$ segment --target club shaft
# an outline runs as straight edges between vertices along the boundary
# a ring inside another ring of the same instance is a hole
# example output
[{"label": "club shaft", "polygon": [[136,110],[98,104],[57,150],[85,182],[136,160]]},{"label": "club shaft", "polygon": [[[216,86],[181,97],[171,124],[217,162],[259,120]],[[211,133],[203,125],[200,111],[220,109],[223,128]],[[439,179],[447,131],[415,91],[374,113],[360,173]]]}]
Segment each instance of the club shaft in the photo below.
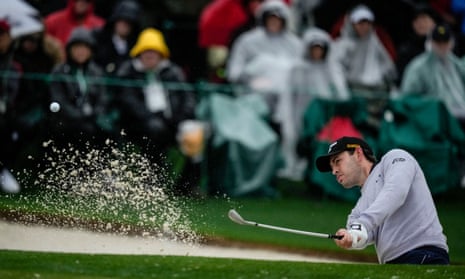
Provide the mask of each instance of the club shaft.
[{"label": "club shaft", "polygon": [[312,232],[305,231],[292,229],[281,227],[253,222],[246,222],[250,225],[269,229],[281,231],[291,233],[304,235],[316,237],[325,238],[334,238],[332,235],[328,234]]}]

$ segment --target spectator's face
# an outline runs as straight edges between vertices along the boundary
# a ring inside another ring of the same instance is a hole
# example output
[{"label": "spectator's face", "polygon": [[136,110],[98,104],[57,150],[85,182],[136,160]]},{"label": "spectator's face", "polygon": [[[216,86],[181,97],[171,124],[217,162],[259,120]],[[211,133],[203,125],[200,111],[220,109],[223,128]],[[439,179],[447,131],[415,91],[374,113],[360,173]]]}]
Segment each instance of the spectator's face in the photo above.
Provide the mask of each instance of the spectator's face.
[{"label": "spectator's face", "polygon": [[2,30],[0,30],[0,51],[1,53],[5,53],[8,49],[11,43],[11,37],[9,33]]},{"label": "spectator's face", "polygon": [[77,15],[81,15],[79,16],[85,15],[90,7],[91,0],[75,0],[74,9],[74,13]]},{"label": "spectator's face", "polygon": [[141,62],[146,70],[152,70],[156,68],[156,67],[163,58],[161,54],[159,52],[152,50],[146,50],[141,53],[139,57]]},{"label": "spectator's face", "polygon": [[283,21],[279,17],[272,15],[270,17],[269,15],[266,19],[265,25],[268,32],[273,33],[278,33],[282,31],[283,27]]},{"label": "spectator's face", "polygon": [[453,41],[451,40],[447,42],[440,42],[432,41],[432,49],[438,56],[443,58],[447,56],[452,50],[453,46]]},{"label": "spectator's face", "polygon": [[115,22],[114,29],[115,34],[123,38],[127,38],[131,32],[132,28],[132,26],[128,21],[124,20],[118,20]]},{"label": "spectator's face", "polygon": [[40,39],[41,39],[39,34],[35,35],[30,35],[22,39],[21,43],[21,47],[23,51],[30,53],[36,51],[40,43]]},{"label": "spectator's face", "polygon": [[317,45],[316,45],[309,47],[309,56],[310,60],[315,61],[320,61],[324,60],[324,50],[321,46]]},{"label": "spectator's face", "polygon": [[428,35],[433,29],[435,27],[435,23],[433,19],[429,16],[425,14],[421,14],[416,17],[412,23],[412,26],[414,31],[417,35],[424,36]]},{"label": "spectator's face", "polygon": [[369,35],[372,30],[373,26],[372,22],[371,22],[367,20],[362,20],[358,22],[353,24],[355,32],[357,33],[358,37],[363,38],[364,38]]},{"label": "spectator's face", "polygon": [[85,63],[91,58],[92,52],[91,48],[86,44],[84,43],[76,43],[71,46],[70,50],[70,54],[73,61],[74,61],[78,64],[83,64]]}]

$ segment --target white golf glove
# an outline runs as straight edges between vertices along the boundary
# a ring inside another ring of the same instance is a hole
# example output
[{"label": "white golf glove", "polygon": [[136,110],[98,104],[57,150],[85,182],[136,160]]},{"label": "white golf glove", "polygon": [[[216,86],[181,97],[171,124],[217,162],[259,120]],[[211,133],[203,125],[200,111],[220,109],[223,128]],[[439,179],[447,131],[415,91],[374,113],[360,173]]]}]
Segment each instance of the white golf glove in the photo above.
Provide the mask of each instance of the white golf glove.
[{"label": "white golf glove", "polygon": [[368,234],[368,233],[364,225],[359,223],[354,223],[349,226],[348,234],[349,233],[352,237],[352,249],[363,249],[367,246]]}]

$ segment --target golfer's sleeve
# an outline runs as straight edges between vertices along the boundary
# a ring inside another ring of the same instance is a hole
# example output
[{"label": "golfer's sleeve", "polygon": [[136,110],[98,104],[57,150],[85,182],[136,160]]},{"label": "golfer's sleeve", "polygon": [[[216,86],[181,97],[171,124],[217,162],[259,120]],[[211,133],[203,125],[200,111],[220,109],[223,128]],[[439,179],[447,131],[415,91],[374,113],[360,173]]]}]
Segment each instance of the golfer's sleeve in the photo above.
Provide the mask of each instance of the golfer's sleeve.
[{"label": "golfer's sleeve", "polygon": [[[360,212],[359,222],[365,225],[368,231],[374,231],[384,222],[387,217],[391,215],[404,204],[410,190],[416,171],[416,165],[412,158],[404,152],[399,151],[397,152],[393,152],[387,155],[382,166],[384,175],[383,184],[377,186],[381,187],[374,200],[367,208],[367,209]],[[370,181],[373,183],[380,183],[375,181]]]},{"label": "golfer's sleeve", "polygon": [[364,225],[367,230],[368,237],[367,240],[367,245],[370,245],[374,243],[375,239],[375,232],[372,230],[367,228],[366,224],[361,222],[360,219],[361,214],[360,212],[359,205],[357,204],[352,211],[348,218],[347,224],[346,225],[346,229],[349,230],[351,225],[356,223],[360,223]]}]

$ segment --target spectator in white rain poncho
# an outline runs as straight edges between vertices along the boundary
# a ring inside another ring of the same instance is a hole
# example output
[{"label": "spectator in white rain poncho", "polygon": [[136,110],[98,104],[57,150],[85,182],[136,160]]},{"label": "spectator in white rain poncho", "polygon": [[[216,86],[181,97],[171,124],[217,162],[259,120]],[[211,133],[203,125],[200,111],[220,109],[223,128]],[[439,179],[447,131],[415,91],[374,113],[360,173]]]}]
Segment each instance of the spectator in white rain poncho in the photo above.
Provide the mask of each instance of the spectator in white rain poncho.
[{"label": "spectator in white rain poncho", "polygon": [[298,159],[295,152],[296,148],[296,144],[302,127],[302,122],[303,116],[309,104],[313,99],[318,98],[338,101],[350,99],[350,94],[348,90],[346,80],[340,64],[332,59],[330,55],[332,40],[328,33],[318,28],[310,28],[303,34],[304,50],[302,60],[295,64],[292,68],[289,77],[291,92],[287,103],[288,109],[284,111],[289,112],[289,117],[285,117],[286,123],[283,128],[288,136],[288,150],[286,157],[288,160],[290,176],[294,178],[300,178],[306,166],[305,160]]},{"label": "spectator in white rain poncho", "polygon": [[375,32],[374,25],[375,17],[372,11],[363,4],[354,8],[347,17],[341,31],[341,36],[336,41],[334,45],[333,52],[335,56],[343,65],[350,88],[354,91],[358,91],[371,93],[388,92],[393,84],[396,76],[396,70],[393,60]]},{"label": "spectator in white rain poncho", "polygon": [[261,94],[268,105],[271,117],[271,124],[282,137],[282,146],[284,154],[293,154],[287,149],[289,138],[285,125],[288,121],[289,115],[289,106],[285,104],[286,100],[285,94],[289,94],[289,82],[288,75],[291,68],[301,57],[303,46],[301,40],[289,30],[290,20],[290,9],[283,1],[275,0],[268,0],[263,3],[257,12],[258,25],[253,29],[241,35],[232,46],[231,55],[227,64],[227,77],[230,82],[245,85],[249,93],[255,92]]},{"label": "spectator in white rain poncho", "polygon": [[430,35],[430,39],[431,49],[424,52],[416,57],[408,64],[403,77],[401,85],[401,92],[404,94],[417,94],[421,96],[436,98],[444,102],[450,113],[458,119],[461,123],[462,127],[465,127],[465,66],[461,60],[453,54],[454,40],[450,28],[446,25],[440,24],[435,27]]},{"label": "spectator in white rain poncho", "polygon": [[[331,58],[330,52],[332,47],[332,40],[326,32],[318,28],[310,28],[303,34],[304,50],[303,59],[292,68],[290,76],[292,91],[296,97],[302,96],[307,104],[310,98],[322,98],[332,100],[345,100],[350,98],[350,94],[347,87],[347,83],[341,66],[338,62]],[[306,105],[299,102],[299,106],[305,107]]]},{"label": "spectator in white rain poncho", "polygon": [[383,115],[388,99],[395,90],[396,72],[396,68],[393,59],[376,33],[375,24],[375,17],[372,11],[367,7],[363,5],[359,5],[352,9],[346,18],[343,26],[341,30],[341,36],[335,42],[333,48],[334,58],[342,64],[349,88],[353,97],[360,97],[366,100],[367,120],[370,129],[373,133],[377,133],[380,128]]},{"label": "spectator in white rain poncho", "polygon": [[268,0],[261,5],[257,13],[258,26],[238,37],[236,41],[232,46],[231,54],[228,60],[226,72],[227,78],[230,82],[248,85],[256,89],[260,89],[264,91],[276,89],[276,85],[283,81],[283,73],[288,71],[293,62],[298,58],[302,50],[302,45],[300,39],[288,29],[290,14],[289,8],[283,1],[277,0]]}]

